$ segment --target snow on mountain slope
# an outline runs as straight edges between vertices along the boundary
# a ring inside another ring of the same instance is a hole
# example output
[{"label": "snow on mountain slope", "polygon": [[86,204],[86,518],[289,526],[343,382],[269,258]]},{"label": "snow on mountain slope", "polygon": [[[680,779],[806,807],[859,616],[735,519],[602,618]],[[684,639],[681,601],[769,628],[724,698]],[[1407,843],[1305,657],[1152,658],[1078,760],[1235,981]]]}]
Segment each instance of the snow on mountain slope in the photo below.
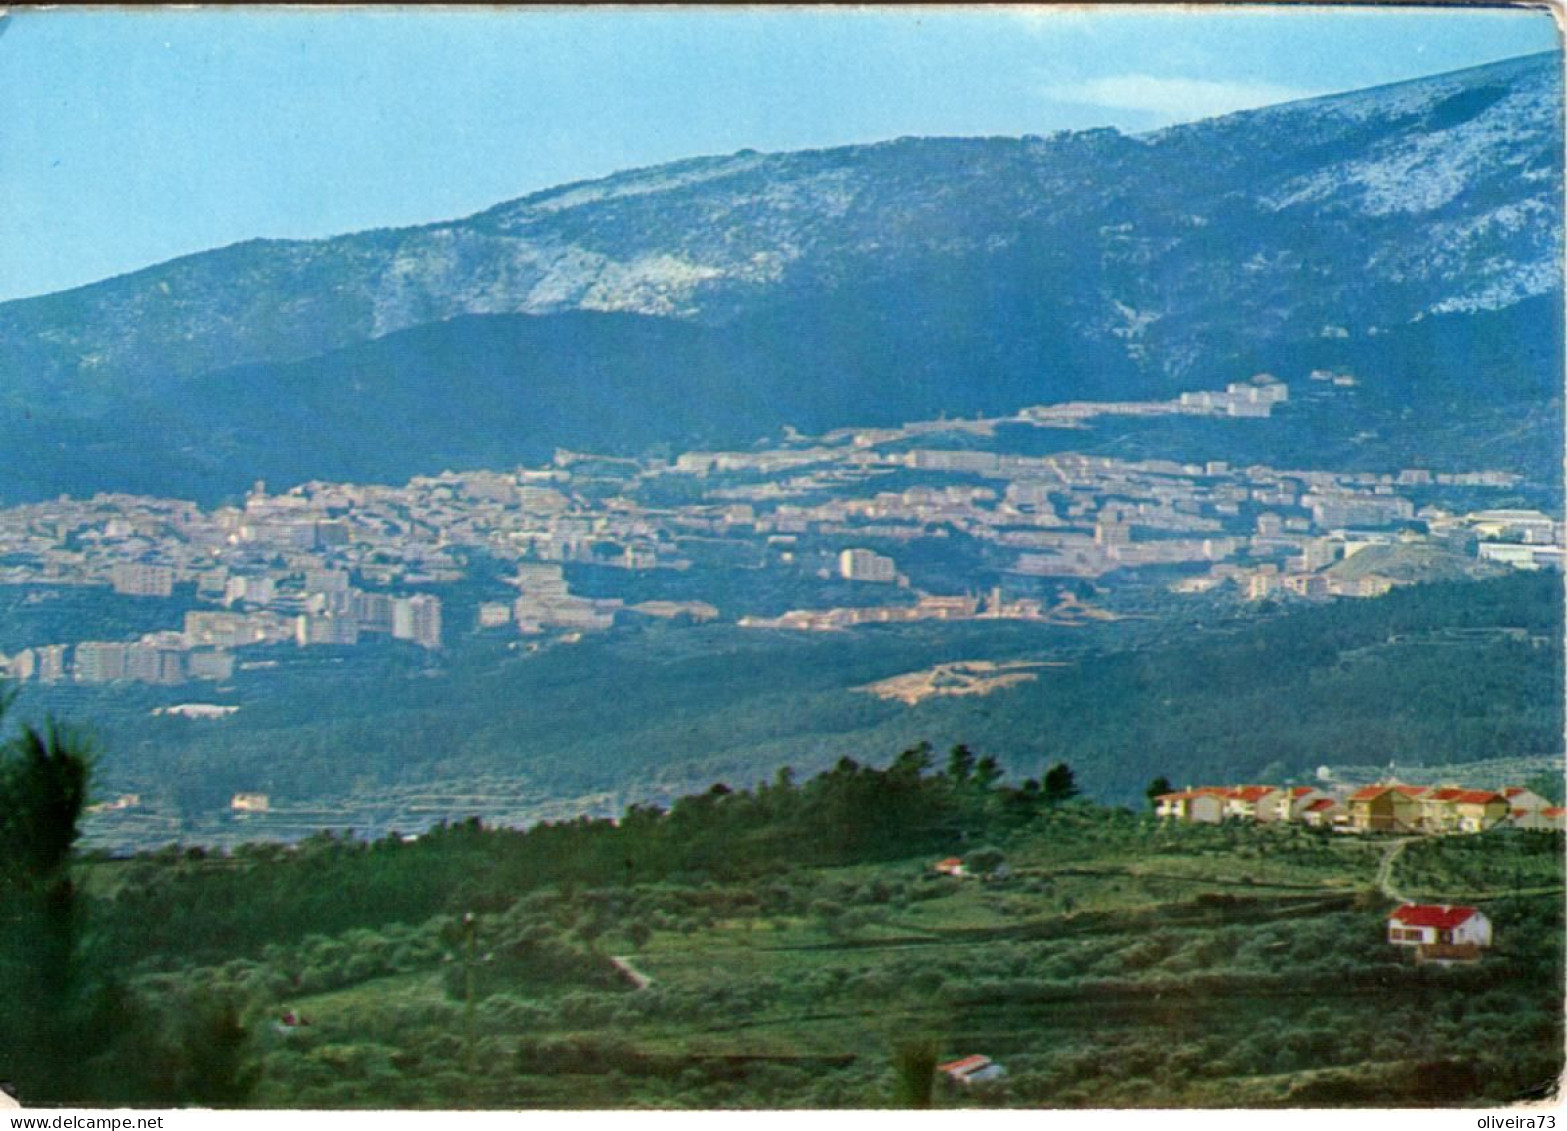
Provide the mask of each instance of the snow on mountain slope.
[{"label": "snow on mountain slope", "polygon": [[1134,138],[1106,129],[1028,138],[906,139],[842,149],[697,158],[537,193],[456,221],[307,242],[259,241],[193,256],[75,291],[0,305],[0,362],[12,400],[100,408],[147,385],[174,385],[235,364],[297,360],[462,315],[618,312],[720,325],[775,310],[887,307],[881,316],[919,318],[953,340],[1079,342],[1110,349],[1148,372],[1177,378],[1214,353],[1275,349],[1331,323],[1360,334],[1440,313],[1499,309],[1561,287],[1561,56],[1551,54],[1188,124]]},{"label": "snow on mountain slope", "polygon": [[[1539,165],[1543,152],[1559,141],[1563,125],[1559,85],[1545,68],[1534,68],[1504,86],[1505,70],[1483,86],[1448,83],[1416,84],[1416,92],[1390,96],[1351,98],[1350,103],[1379,105],[1385,120],[1395,121],[1421,115],[1436,118],[1427,130],[1405,131],[1373,144],[1365,154],[1328,165],[1287,182],[1267,204],[1279,210],[1310,202],[1353,207],[1367,215],[1432,212],[1455,200],[1461,193],[1500,175],[1534,180],[1542,190],[1546,188]],[[1444,106],[1462,109],[1464,102],[1489,101],[1476,115],[1446,125],[1437,115]],[[1329,114],[1345,108],[1330,105]]]}]

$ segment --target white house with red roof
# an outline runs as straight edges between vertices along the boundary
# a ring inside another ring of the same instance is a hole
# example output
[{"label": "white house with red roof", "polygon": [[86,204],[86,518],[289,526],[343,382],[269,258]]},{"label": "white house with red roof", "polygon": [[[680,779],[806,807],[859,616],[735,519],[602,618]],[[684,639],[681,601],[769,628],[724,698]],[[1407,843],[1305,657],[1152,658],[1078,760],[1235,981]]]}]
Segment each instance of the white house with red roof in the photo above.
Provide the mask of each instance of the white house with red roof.
[{"label": "white house with red roof", "polygon": [[[1285,822],[1306,820],[1312,806],[1321,801],[1330,802],[1333,808],[1341,810],[1340,804],[1332,794],[1312,786],[1297,785],[1282,790],[1270,801],[1271,819]],[[1319,807],[1314,811],[1321,812],[1323,808]]]},{"label": "white house with red roof", "polygon": [[1505,787],[1501,792],[1507,802],[1509,809],[1506,819],[1507,823],[1520,828],[1537,829],[1553,827],[1542,818],[1545,811],[1556,807],[1547,799],[1524,786]]},{"label": "white house with red roof", "polygon": [[[1393,911],[1387,919],[1388,942],[1396,946],[1430,948],[1418,956],[1437,960],[1478,957],[1478,949],[1492,945],[1492,924],[1483,912],[1472,906],[1424,904],[1406,904]],[[1456,952],[1447,952],[1444,948],[1462,948]]]},{"label": "white house with red roof", "polygon": [[1260,785],[1233,786],[1226,791],[1225,816],[1260,821],[1270,821],[1274,819],[1273,806],[1283,791],[1274,786]]},{"label": "white house with red roof", "polygon": [[1508,822],[1514,827],[1538,831],[1563,830],[1567,810],[1560,806],[1547,805],[1536,810],[1518,809],[1512,811]]},{"label": "white house with red roof", "polygon": [[937,1066],[937,1071],[955,1083],[967,1086],[996,1079],[1005,1075],[1005,1069],[986,1055],[972,1055],[958,1060]]},{"label": "white house with red roof", "polygon": [[1513,810],[1537,811],[1552,806],[1550,801],[1524,786],[1510,786],[1502,789],[1501,792]]},{"label": "white house with red roof", "polygon": [[1214,787],[1204,787],[1160,795],[1155,798],[1158,817],[1198,823],[1220,823],[1226,815],[1229,790]]},{"label": "white house with red roof", "polygon": [[1312,828],[1330,828],[1347,820],[1347,812],[1343,804],[1336,797],[1325,795],[1309,800],[1299,811],[1299,820]]},{"label": "white house with red roof", "polygon": [[1280,787],[1268,785],[1240,785],[1221,787],[1213,786],[1193,787],[1155,797],[1156,812],[1159,817],[1197,823],[1218,823],[1226,819],[1248,820],[1263,823],[1306,820],[1308,808],[1314,813],[1313,823],[1327,823],[1343,813],[1343,806],[1333,795],[1311,786]]}]

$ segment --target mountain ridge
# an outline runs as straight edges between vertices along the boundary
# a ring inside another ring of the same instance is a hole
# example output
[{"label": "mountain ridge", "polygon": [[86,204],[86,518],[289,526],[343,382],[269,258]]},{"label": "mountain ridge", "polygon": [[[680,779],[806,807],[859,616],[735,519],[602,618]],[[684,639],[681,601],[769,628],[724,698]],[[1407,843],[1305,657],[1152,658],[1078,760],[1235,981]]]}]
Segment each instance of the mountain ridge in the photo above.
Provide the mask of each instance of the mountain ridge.
[{"label": "mountain ridge", "polygon": [[[978,377],[1018,393],[1017,402],[1172,390],[1196,379],[1232,379],[1238,359],[1281,353],[1351,361],[1357,345],[1439,315],[1502,311],[1561,290],[1561,56],[1550,52],[1376,88],[1251,110],[1135,136],[1104,129],[1015,138],[907,138],[827,149],[698,157],[542,190],[457,219],[315,240],[249,240],[62,293],[0,304],[0,357],[9,405],[51,420],[104,420],[134,401],[179,416],[206,411],[219,431],[240,427],[213,392],[235,368],[297,365],[415,329],[469,317],[622,314],[701,325],[720,338],[707,353],[737,359],[732,388],[819,385],[824,406],[880,405],[896,418],[905,400],[883,358],[908,354],[925,385],[957,389]],[[1443,386],[1470,361],[1462,352],[1416,359]],[[1547,325],[1520,345],[1518,365],[1558,347],[1559,329]],[[804,406],[830,426],[860,422]],[[1423,377],[1411,372],[1388,376],[1400,390]]]}]

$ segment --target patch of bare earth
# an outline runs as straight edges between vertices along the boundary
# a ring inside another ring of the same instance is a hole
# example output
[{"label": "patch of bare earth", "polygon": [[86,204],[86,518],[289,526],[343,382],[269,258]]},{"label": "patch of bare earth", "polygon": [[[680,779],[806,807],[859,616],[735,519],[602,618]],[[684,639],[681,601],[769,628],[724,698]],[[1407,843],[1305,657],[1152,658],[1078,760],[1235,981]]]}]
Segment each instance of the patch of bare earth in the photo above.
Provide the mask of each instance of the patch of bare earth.
[{"label": "patch of bare earth", "polygon": [[929,669],[899,675],[853,689],[885,699],[899,701],[912,706],[930,697],[987,695],[1006,688],[1038,679],[1033,669],[1050,666],[1065,666],[1058,662],[1037,662],[1021,661],[1002,663],[987,661],[962,661],[937,665]]}]

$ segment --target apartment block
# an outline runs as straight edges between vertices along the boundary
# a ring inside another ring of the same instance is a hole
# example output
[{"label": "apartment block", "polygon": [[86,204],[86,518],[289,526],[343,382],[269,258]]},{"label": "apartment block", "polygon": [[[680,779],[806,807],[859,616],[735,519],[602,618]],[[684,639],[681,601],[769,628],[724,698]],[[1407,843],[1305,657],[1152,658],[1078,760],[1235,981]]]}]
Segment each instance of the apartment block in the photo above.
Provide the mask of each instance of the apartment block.
[{"label": "apartment block", "polygon": [[839,556],[839,571],[841,577],[848,580],[887,583],[896,582],[897,570],[895,560],[866,549],[845,549]]}]

